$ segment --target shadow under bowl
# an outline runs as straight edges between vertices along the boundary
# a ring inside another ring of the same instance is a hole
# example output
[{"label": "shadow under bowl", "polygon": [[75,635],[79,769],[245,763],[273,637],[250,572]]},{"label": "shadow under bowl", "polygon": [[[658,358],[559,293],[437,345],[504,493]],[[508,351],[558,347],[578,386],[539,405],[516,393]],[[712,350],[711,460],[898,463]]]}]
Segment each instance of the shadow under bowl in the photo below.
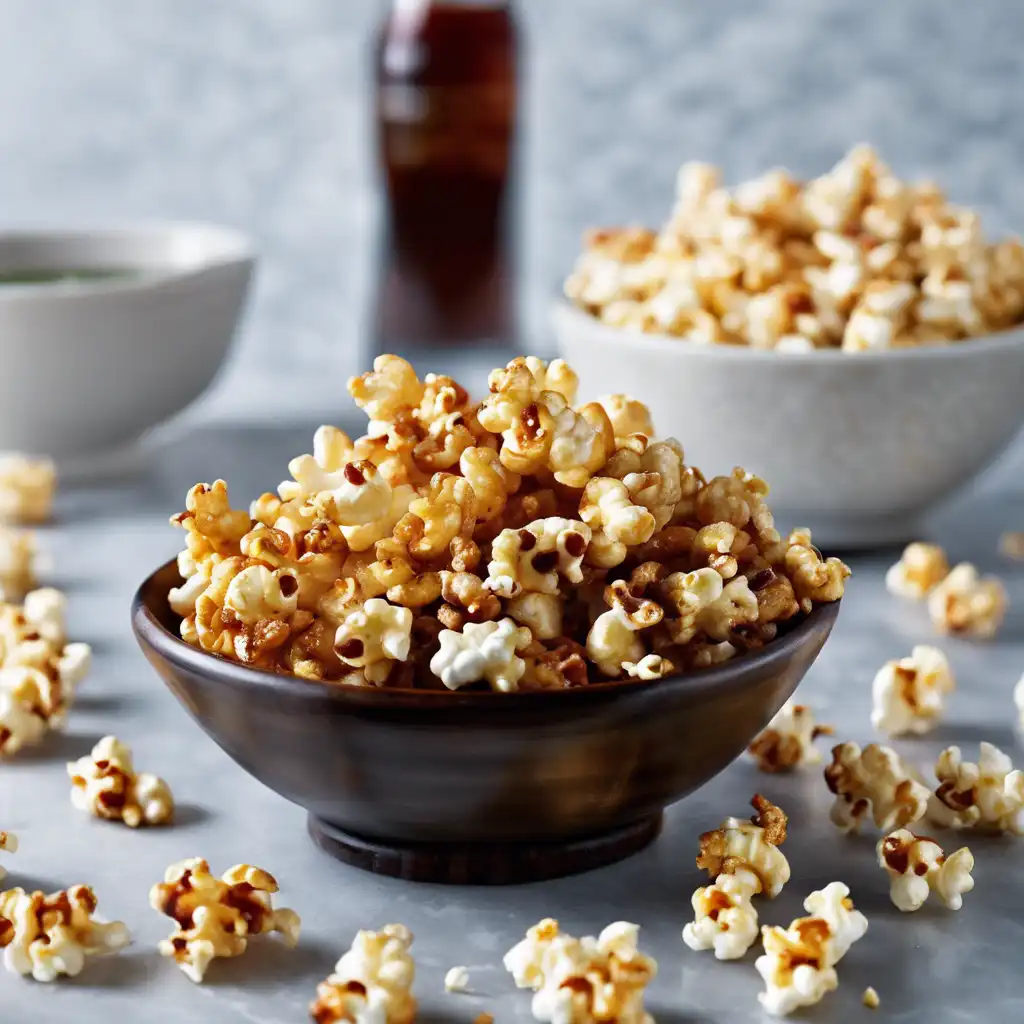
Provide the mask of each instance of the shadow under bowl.
[{"label": "shadow under bowl", "polygon": [[133,630],[146,657],[193,718],[238,764],[267,786],[308,810],[313,840],[337,858],[369,870],[413,880],[468,884],[508,884],[560,876],[608,864],[639,850],[659,833],[663,809],[707,782],[735,759],[794,691],[826,641],[838,614],[838,603],[820,606],[764,650],[742,655],[721,666],[655,682],[610,683],[556,692],[493,693],[380,689],[316,683],[251,668],[192,648],[177,636],[179,620],[168,605],[168,591],[181,582],[173,561],[144,581],[132,604]]}]

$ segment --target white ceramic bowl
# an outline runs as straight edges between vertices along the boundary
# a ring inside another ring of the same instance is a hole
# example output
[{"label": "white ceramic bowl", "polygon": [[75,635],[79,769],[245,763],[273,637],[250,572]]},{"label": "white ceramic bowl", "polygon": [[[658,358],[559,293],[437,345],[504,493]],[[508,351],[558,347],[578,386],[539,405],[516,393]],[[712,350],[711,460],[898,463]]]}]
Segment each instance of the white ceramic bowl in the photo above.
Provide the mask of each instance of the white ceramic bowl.
[{"label": "white ceramic bowl", "polygon": [[739,464],[770,483],[772,506],[782,526],[808,525],[821,546],[862,546],[913,539],[921,516],[992,463],[1024,424],[1024,329],[950,346],[857,354],[829,351],[793,355],[731,347],[696,345],[668,337],[627,332],[607,326],[561,299],[552,312],[560,353],[580,375],[580,395],[591,397],[618,392],[630,393],[650,406],[659,435],[677,437],[684,446],[688,460],[710,474],[726,473]]},{"label": "white ceramic bowl", "polygon": [[21,231],[0,233],[0,277],[16,271],[101,270],[114,268],[133,272],[131,276],[40,284],[0,284],[0,449],[45,453],[69,464],[122,447],[195,400],[212,382],[228,353],[256,261],[251,242],[233,231],[207,225],[169,224],[79,231]]}]

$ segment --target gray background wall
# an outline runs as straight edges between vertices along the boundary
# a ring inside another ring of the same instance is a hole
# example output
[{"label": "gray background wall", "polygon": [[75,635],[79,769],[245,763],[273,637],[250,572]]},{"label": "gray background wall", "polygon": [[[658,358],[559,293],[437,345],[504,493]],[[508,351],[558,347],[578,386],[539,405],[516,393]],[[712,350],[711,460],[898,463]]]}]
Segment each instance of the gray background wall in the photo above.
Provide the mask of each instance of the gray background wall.
[{"label": "gray background wall", "polygon": [[[369,141],[369,37],[383,0],[0,0],[0,223],[168,216],[212,219],[240,226],[256,235],[266,259],[243,343],[219,398],[236,401],[259,365],[288,353],[281,382],[319,389],[353,367],[371,281],[373,244],[379,211]],[[935,175],[958,200],[981,207],[994,230],[1024,228],[1024,192],[1020,187],[1024,126],[1018,112],[1024,81],[1024,5],[1016,0],[641,0],[522,0],[528,71],[524,110],[523,264],[526,323],[540,337],[545,299],[574,254],[580,230],[590,222],[658,221],[669,203],[675,167],[687,157],[721,162],[733,181],[780,162],[801,174],[818,173],[855,141],[873,140],[901,173]]]}]

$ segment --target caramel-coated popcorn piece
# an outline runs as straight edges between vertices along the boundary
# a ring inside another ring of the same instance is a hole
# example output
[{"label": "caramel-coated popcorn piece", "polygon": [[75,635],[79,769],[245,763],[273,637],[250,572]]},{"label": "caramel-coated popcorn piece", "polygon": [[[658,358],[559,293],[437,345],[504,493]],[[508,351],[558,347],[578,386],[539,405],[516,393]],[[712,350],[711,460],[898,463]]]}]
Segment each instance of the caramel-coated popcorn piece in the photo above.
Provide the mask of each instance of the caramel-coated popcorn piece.
[{"label": "caramel-coated popcorn piece", "polygon": [[771,773],[789,771],[796,767],[821,763],[821,753],[814,745],[814,740],[823,735],[831,735],[833,731],[831,726],[815,724],[812,709],[789,699],[772,719],[764,730],[753,740],[748,749],[762,771]]},{"label": "caramel-coated popcorn piece", "polygon": [[886,587],[894,595],[916,601],[922,601],[949,574],[950,568],[944,551],[939,545],[921,542],[914,542],[907,546],[898,561],[888,569],[885,578]]},{"label": "caramel-coated popcorn piece", "polygon": [[297,943],[301,921],[291,909],[273,909],[272,897],[278,890],[277,882],[270,874],[249,865],[236,865],[218,879],[211,875],[206,860],[195,858],[172,865],[166,870],[164,882],[153,886],[150,893],[150,906],[175,920],[177,927],[169,938],[161,941],[159,948],[162,955],[173,958],[191,981],[201,983],[209,965],[215,958],[240,956],[247,950],[249,938],[278,931],[289,948]]},{"label": "caramel-coated popcorn piece", "polygon": [[928,818],[944,827],[992,832],[1024,833],[1024,771],[1015,770],[1009,757],[991,743],[981,742],[978,764],[963,761],[959,747],[950,746],[939,755],[934,771],[940,783],[928,803]]},{"label": "caramel-coated popcorn piece", "polygon": [[701,851],[696,860],[698,869],[706,870],[710,878],[717,879],[722,875],[744,871],[753,875],[758,881],[757,893],[762,893],[770,898],[776,897],[790,877],[790,869],[787,859],[778,847],[785,841],[787,820],[785,812],[757,793],[751,802],[757,813],[750,821],[736,818],[726,818],[718,829],[702,834],[700,838]]},{"label": "caramel-coated popcorn piece", "polygon": [[624,921],[607,926],[597,938],[588,936],[580,939],[561,933],[557,921],[546,919],[529,930],[526,937],[505,955],[504,964],[518,987],[534,989],[531,1009],[535,1020],[552,1024],[596,1024],[602,1020],[622,1024],[653,1024],[653,1019],[644,1009],[644,990],[657,973],[657,963],[638,949],[639,927]]},{"label": "caramel-coated popcorn piece", "polygon": [[0,894],[0,946],[4,951],[4,965],[9,972],[32,977],[39,982],[52,982],[62,975],[75,977],[83,970],[87,957],[117,953],[130,943],[130,933],[122,922],[103,923],[94,918],[97,901],[92,889],[84,884],[47,895],[40,892],[27,893],[18,887]]},{"label": "caramel-coated popcorn piece", "polygon": [[874,728],[891,736],[927,733],[938,723],[944,710],[944,697],[955,690],[955,679],[945,654],[935,647],[919,645],[914,647],[909,657],[887,662],[876,674],[873,684],[873,708],[871,718]]},{"label": "caramel-coated popcorn piece", "polygon": [[716,959],[727,960],[741,958],[756,940],[759,933],[757,912],[752,903],[752,896],[761,890],[761,883],[756,875],[742,868],[731,874],[723,874],[711,885],[697,889],[691,898],[696,920],[685,926],[682,935],[687,946],[694,951],[713,949]]},{"label": "caramel-coated popcorn piece", "polygon": [[66,765],[72,783],[71,800],[75,807],[103,819],[122,822],[133,829],[141,824],[154,825],[170,823],[174,813],[173,797],[166,783],[154,774],[135,772],[130,749],[112,735],[100,740],[89,755]]},{"label": "caramel-coated popcorn piece", "polygon": [[[6,851],[12,853],[16,853],[18,849],[18,840],[16,835],[12,832],[0,831],[0,851]],[[6,876],[6,872],[2,865],[0,865],[0,881]]]},{"label": "caramel-coated popcorn piece", "polygon": [[877,848],[879,864],[890,876],[890,894],[893,904],[902,912],[912,912],[920,909],[933,891],[950,910],[961,909],[963,895],[974,888],[974,881],[971,875],[975,860],[968,847],[962,847],[947,857],[940,845],[928,837],[918,836],[906,829],[900,829],[881,839]]},{"label": "caramel-coated popcorn piece", "polygon": [[415,976],[415,962],[409,951],[414,937],[405,926],[391,923],[378,932],[359,931],[351,947],[337,962],[334,973],[317,987],[317,997],[310,1007],[310,1017],[317,1024],[339,1024],[344,1021],[353,1024],[412,1024],[416,1017],[417,1002],[410,992]]},{"label": "caramel-coated popcorn piece", "polygon": [[45,522],[50,518],[56,482],[56,469],[54,463],[48,459],[31,457],[18,454],[0,455],[0,520],[33,523]]},{"label": "caramel-coated popcorn piece", "polygon": [[871,744],[862,750],[857,743],[845,742],[832,749],[833,761],[824,770],[825,782],[836,797],[830,812],[831,822],[844,831],[858,831],[863,820],[870,815],[877,827],[885,832],[911,824],[924,816],[928,806],[928,788],[916,780],[896,752],[885,746]]},{"label": "caramel-coated popcorn piece", "polygon": [[35,537],[33,532],[10,528],[0,525],[0,595],[6,600],[19,600],[36,585],[35,573],[36,547]]},{"label": "caramel-coated popcorn piece", "polygon": [[928,610],[933,623],[940,632],[963,635],[979,639],[989,639],[995,636],[1004,618],[1007,602],[1005,589],[1000,580],[993,576],[981,577],[971,563],[959,563],[928,595]]}]

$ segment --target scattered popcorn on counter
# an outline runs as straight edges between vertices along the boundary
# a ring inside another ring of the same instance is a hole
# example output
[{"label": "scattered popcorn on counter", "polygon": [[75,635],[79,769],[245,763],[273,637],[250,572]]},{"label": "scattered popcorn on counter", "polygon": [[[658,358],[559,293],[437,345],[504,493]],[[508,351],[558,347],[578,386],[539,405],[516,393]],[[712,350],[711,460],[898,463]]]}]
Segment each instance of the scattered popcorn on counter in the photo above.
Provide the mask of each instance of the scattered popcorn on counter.
[{"label": "scattered popcorn on counter", "polygon": [[872,1010],[879,1008],[881,1001],[877,992],[874,988],[869,986],[864,991],[862,995],[862,1001],[863,1005]]},{"label": "scattered popcorn on counter", "polygon": [[30,531],[8,528],[0,524],[0,595],[5,600],[21,600],[36,584],[35,573],[36,549],[35,535]]},{"label": "scattered popcorn on counter", "polygon": [[811,893],[804,903],[804,909],[812,916],[795,919],[786,930],[777,926],[763,926],[762,934],[765,953],[755,961],[755,966],[766,983],[766,992],[759,994],[759,1002],[770,1015],[785,1016],[800,1008],[813,1005],[839,986],[835,966],[848,951],[867,931],[868,923],[864,915],[854,909],[847,885],[833,881],[825,889]]},{"label": "scattered popcorn on counter", "polygon": [[979,639],[990,639],[996,635],[1005,615],[1007,601],[1005,589],[1000,580],[992,576],[980,577],[975,567],[969,563],[959,563],[928,595],[928,610],[933,623],[941,633],[960,634]]},{"label": "scattered popcorn on counter", "polygon": [[847,742],[835,746],[832,751],[833,761],[824,770],[825,782],[836,797],[830,813],[832,822],[844,831],[858,831],[863,820],[870,815],[877,827],[886,832],[911,824],[924,816],[928,806],[929,790],[917,781],[895,751],[885,746],[871,744],[862,750],[857,743]]},{"label": "scattered popcorn on counter", "polygon": [[153,908],[175,920],[177,927],[159,946],[160,954],[173,958],[187,977],[196,983],[201,983],[210,964],[215,958],[240,956],[247,950],[249,938],[278,931],[290,948],[297,944],[301,921],[291,909],[273,909],[271,896],[279,890],[276,880],[261,869],[242,864],[229,869],[219,880],[211,875],[206,861],[195,857],[172,865],[166,870],[164,882],[154,885],[150,893],[150,903]]},{"label": "scattered popcorn on counter", "polygon": [[40,892],[27,893],[18,887],[0,894],[0,945],[4,954],[4,966],[9,972],[32,977],[39,982],[51,982],[63,975],[75,977],[83,970],[87,957],[117,953],[130,943],[130,933],[122,922],[103,923],[94,918],[97,901],[92,889],[84,884],[47,895]]},{"label": "scattered popcorn on counter", "polygon": [[950,569],[946,554],[940,546],[931,543],[913,542],[906,547],[899,561],[889,568],[885,577],[885,583],[888,590],[897,596],[916,601],[922,601],[949,573]]},{"label": "scattered popcorn on counter", "polygon": [[933,729],[940,719],[944,709],[944,697],[954,691],[956,683],[948,661],[942,651],[932,646],[920,645],[914,647],[909,657],[887,662],[876,674],[873,684],[873,706],[871,721],[874,728],[888,735],[923,734]]},{"label": "scattered popcorn on counter", "polygon": [[48,459],[15,454],[0,455],[0,520],[30,523],[42,523],[50,518],[56,482],[56,469],[54,463]]},{"label": "scattered popcorn on counter", "polygon": [[751,743],[748,749],[762,771],[772,773],[789,771],[799,766],[819,764],[822,758],[820,751],[814,746],[814,740],[820,736],[833,734],[832,726],[815,724],[813,713],[809,707],[788,700],[766,727]]},{"label": "scattered popcorn on counter", "polygon": [[334,973],[318,986],[316,999],[310,1006],[311,1019],[318,1024],[339,1024],[346,1021],[355,1024],[412,1024],[417,1014],[417,1002],[411,993],[415,972],[415,963],[409,952],[414,937],[402,924],[389,924],[378,932],[359,931],[350,949],[338,960]]},{"label": "scattered popcorn on counter", "polygon": [[1008,558],[1015,560],[1024,560],[1024,531],[1008,531],[1001,535],[999,548],[1002,554]]},{"label": "scattered popcorn on counter", "polygon": [[744,871],[754,875],[758,883],[757,892],[772,898],[776,897],[790,877],[790,868],[786,858],[779,848],[786,838],[787,817],[783,811],[760,794],[756,794],[751,802],[756,812],[751,821],[727,817],[718,829],[702,834],[700,838],[701,851],[696,860],[696,866],[717,881],[720,876]]},{"label": "scattered popcorn on counter", "polygon": [[75,807],[102,819],[120,821],[132,828],[142,825],[168,824],[173,818],[174,804],[170,790],[162,779],[149,773],[136,773],[133,766],[131,750],[112,735],[100,740],[89,755],[66,765],[72,783],[71,800]]},{"label": "scattered popcorn on counter", "polygon": [[[18,849],[18,843],[17,836],[13,833],[4,831],[0,831],[0,851],[6,851],[12,853],[16,853]],[[2,865],[0,865],[0,881],[6,876],[6,872]]]},{"label": "scattered popcorn on counter", "polygon": [[945,344],[1014,327],[1024,319],[1024,248],[1015,237],[992,244],[985,240],[977,213],[950,203],[935,184],[902,182],[866,144],[852,148],[830,171],[804,184],[779,169],[728,190],[717,168],[688,162],[679,171],[675,209],[659,232],[637,227],[595,229],[585,235],[584,250],[563,286],[567,298],[596,319],[629,332],[667,334],[695,344],[720,344],[795,352],[820,348],[867,352],[912,346]]},{"label": "scattered popcorn on counter", "polygon": [[457,966],[452,968],[446,973],[444,981],[444,987],[446,992],[457,993],[464,993],[469,989],[470,979],[469,972],[467,968],[463,966]]},{"label": "scattered popcorn on counter", "polygon": [[657,963],[638,949],[639,927],[626,922],[616,922],[605,928],[596,939],[589,936],[578,939],[560,932],[557,921],[546,919],[530,929],[526,937],[505,955],[504,964],[518,988],[533,988],[532,1012],[535,1020],[549,1024],[599,1024],[606,1021],[618,1024],[654,1024],[654,1019],[644,1010],[644,990],[657,973]]},{"label": "scattered popcorn on counter", "polygon": [[1014,769],[1009,757],[991,743],[981,742],[978,764],[963,762],[959,747],[950,746],[940,754],[934,770],[939,783],[928,805],[928,818],[943,827],[1022,834],[1024,825],[1021,820],[1024,809],[1024,772]]},{"label": "scattered popcorn on counter", "polygon": [[752,903],[752,896],[762,889],[759,877],[742,868],[731,874],[722,874],[712,885],[696,889],[691,899],[696,919],[684,927],[683,940],[689,948],[696,951],[713,949],[716,959],[727,960],[741,958],[758,937],[759,932],[757,912]]},{"label": "scattered popcorn on counter", "polygon": [[902,912],[912,912],[920,909],[933,891],[950,910],[960,910],[963,894],[971,891],[975,884],[971,874],[975,860],[967,847],[960,848],[947,858],[938,843],[928,837],[918,836],[906,829],[900,829],[881,839],[877,848],[879,863],[890,876],[890,894],[893,904]]}]

